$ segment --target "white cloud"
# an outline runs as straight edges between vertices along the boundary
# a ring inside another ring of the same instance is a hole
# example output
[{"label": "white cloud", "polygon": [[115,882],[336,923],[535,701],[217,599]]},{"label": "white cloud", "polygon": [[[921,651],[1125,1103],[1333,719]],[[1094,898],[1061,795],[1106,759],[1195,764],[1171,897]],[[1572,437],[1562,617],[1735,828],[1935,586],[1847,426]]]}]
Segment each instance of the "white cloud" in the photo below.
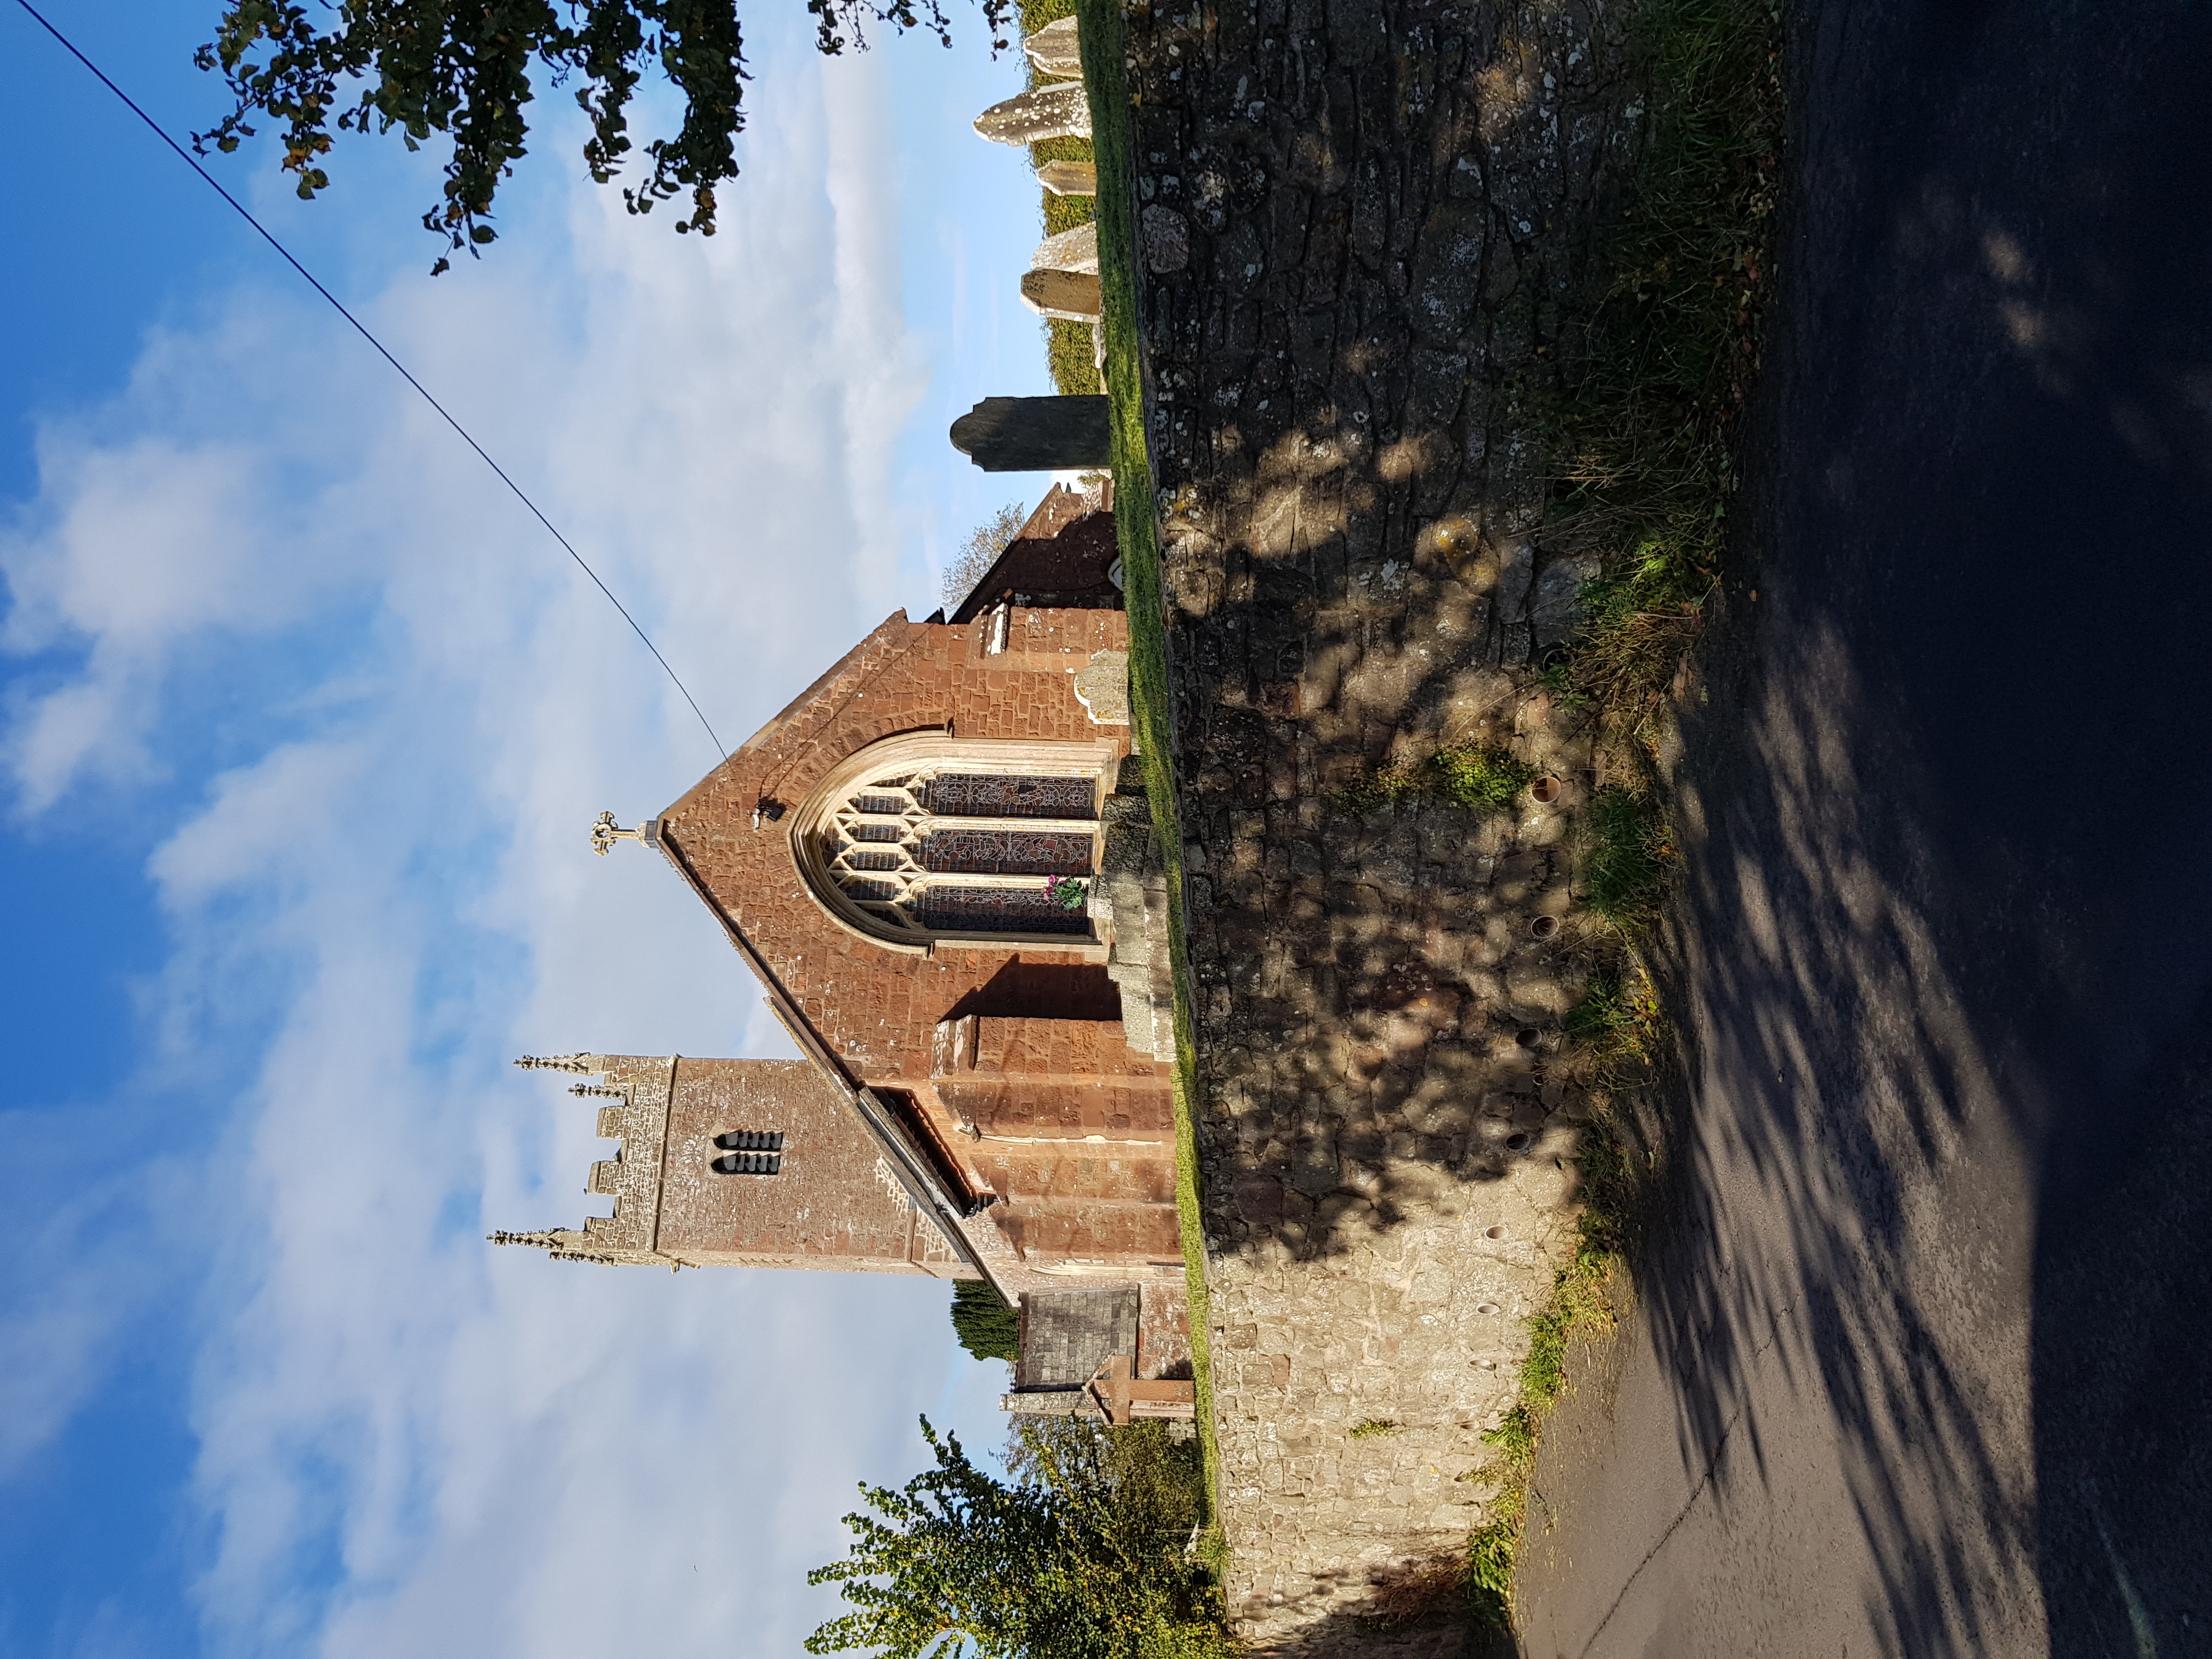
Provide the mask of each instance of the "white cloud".
[{"label": "white cloud", "polygon": [[[76,1226],[69,1226],[65,1239],[18,1249],[17,1262],[36,1281],[36,1289],[0,1316],[0,1351],[10,1358],[0,1372],[0,1481],[13,1476],[61,1430],[75,1404],[93,1389],[132,1308],[113,1294],[124,1266],[112,1258],[86,1261],[75,1254]],[[67,1221],[82,1224],[82,1214],[71,1214]]]},{"label": "white cloud", "polygon": [[[214,364],[254,361],[283,345],[275,330],[241,309],[205,337],[155,336],[126,392],[104,420],[48,424],[37,442],[42,495],[14,530],[0,534],[0,561],[13,600],[0,645],[15,654],[84,644],[85,672],[24,709],[3,750],[25,805],[34,811],[52,805],[83,773],[120,781],[158,770],[146,744],[162,680],[179,641],[195,635],[262,634],[298,621],[338,574],[336,561],[302,554],[310,535],[271,505],[284,500],[283,476],[307,461],[291,442],[243,442],[236,429],[210,436],[203,423],[216,417],[205,395]],[[150,426],[142,412],[159,410],[162,421]]]},{"label": "white cloud", "polygon": [[[915,1411],[981,1413],[998,1377],[949,1354],[941,1286],[831,1275],[659,1274],[574,1267],[482,1244],[489,1229],[572,1222],[595,1146],[586,1111],[503,1061],[521,1048],[747,1053],[774,1043],[755,988],[687,892],[646,854],[592,860],[584,831],[602,805],[631,818],[672,800],[713,759],[690,714],[602,599],[441,424],[323,313],[267,293],[232,295],[204,325],[161,333],[111,406],[41,430],[39,495],[0,545],[14,605],[0,647],[70,665],[16,697],[1,750],[21,816],[52,825],[88,798],[171,775],[192,797],[148,864],[175,940],[153,999],[162,1043],[215,1124],[185,1201],[147,1208],[135,1244],[178,1254],[197,1271],[194,1486],[216,1537],[200,1589],[211,1649],[244,1654],[788,1653],[829,1607],[803,1571],[839,1553],[854,1481],[916,1471]],[[502,241],[498,258],[428,284],[409,262],[365,313],[595,562],[734,744],[884,612],[908,526],[890,453],[926,378],[904,325],[878,71],[799,60],[775,78],[775,122],[748,132],[747,175],[708,246],[623,217],[607,191],[573,191],[565,248]],[[17,1315],[47,1338],[46,1369],[9,1377],[0,1462],[30,1455],[96,1385],[117,1261],[102,1257]]]}]

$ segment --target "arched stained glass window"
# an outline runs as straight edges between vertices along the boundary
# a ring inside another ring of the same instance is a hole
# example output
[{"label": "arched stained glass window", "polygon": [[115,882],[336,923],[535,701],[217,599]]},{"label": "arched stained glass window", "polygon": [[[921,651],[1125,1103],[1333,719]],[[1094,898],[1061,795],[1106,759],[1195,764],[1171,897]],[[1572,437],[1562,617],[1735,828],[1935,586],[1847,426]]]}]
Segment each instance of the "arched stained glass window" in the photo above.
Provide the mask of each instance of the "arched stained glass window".
[{"label": "arched stained glass window", "polygon": [[923,946],[937,939],[1010,942],[1088,941],[1093,931],[1084,905],[1098,854],[1100,779],[1113,756],[1104,744],[952,740],[931,732],[887,739],[847,762],[810,799],[793,828],[795,846],[811,886],[840,919],[886,941]]}]

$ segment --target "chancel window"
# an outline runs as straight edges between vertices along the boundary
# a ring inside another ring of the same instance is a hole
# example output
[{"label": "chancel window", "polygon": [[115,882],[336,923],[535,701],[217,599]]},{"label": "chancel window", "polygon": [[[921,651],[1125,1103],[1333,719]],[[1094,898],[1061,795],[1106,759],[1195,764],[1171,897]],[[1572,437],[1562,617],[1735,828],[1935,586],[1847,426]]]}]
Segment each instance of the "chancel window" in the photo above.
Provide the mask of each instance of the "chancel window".
[{"label": "chancel window", "polygon": [[836,909],[880,938],[920,945],[939,939],[1047,941],[1091,938],[1087,888],[1097,866],[1102,757],[1095,745],[915,738],[891,739],[856,757],[817,795],[795,830],[803,866]]},{"label": "chancel window", "polygon": [[709,1167],[714,1173],[726,1175],[773,1176],[780,1173],[784,1142],[783,1132],[741,1130],[727,1132],[715,1137],[714,1143],[721,1154],[712,1160]]},{"label": "chancel window", "polygon": [[1096,776],[933,772],[923,768],[867,779],[831,809],[822,831],[829,874],[847,897],[888,927],[906,933],[1088,935],[1080,885],[1092,874],[1097,830]]}]

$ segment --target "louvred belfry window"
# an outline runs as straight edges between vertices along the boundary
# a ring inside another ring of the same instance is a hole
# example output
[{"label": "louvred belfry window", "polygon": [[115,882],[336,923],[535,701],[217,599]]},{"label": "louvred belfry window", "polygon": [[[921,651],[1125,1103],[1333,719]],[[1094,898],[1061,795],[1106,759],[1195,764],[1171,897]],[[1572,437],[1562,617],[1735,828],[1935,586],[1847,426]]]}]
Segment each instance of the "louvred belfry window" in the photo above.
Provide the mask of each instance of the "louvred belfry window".
[{"label": "louvred belfry window", "polygon": [[[1084,905],[1097,865],[1101,764],[1090,745],[1003,744],[978,741],[942,746],[955,751],[934,757],[913,751],[922,745],[904,738],[880,765],[854,767],[805,812],[796,832],[807,842],[801,860],[842,902],[837,907],[880,938],[921,945],[935,939],[1089,940],[1092,929]],[[1054,746],[1072,751],[1061,767],[1053,765]]]},{"label": "louvred belfry window", "polygon": [[720,1153],[711,1160],[709,1168],[716,1174],[769,1176],[780,1174],[785,1137],[781,1131],[739,1131],[727,1132],[714,1138],[714,1144]]}]

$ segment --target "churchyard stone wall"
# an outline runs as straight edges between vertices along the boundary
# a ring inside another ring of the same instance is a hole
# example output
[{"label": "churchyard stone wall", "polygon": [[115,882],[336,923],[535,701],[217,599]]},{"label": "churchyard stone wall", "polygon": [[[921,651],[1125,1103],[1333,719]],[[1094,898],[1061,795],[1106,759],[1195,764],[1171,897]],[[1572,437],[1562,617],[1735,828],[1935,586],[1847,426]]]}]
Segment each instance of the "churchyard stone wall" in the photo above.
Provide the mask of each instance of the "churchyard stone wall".
[{"label": "churchyard stone wall", "polygon": [[[1582,278],[1568,225],[1601,216],[1638,114],[1621,47],[1624,9],[1591,3],[1452,5],[1422,0],[1164,3],[1127,12],[1137,193],[1141,367],[1162,547],[1197,1066],[1197,1114],[1231,1618],[1261,1654],[1456,1654],[1465,1638],[1449,1627],[1378,1628],[1379,1595],[1458,1557],[1486,1513],[1483,1440],[1512,1402],[1527,1325],[1574,1248],[1574,1157],[1589,1104],[1563,1066],[1563,1017],[1580,994],[1591,952],[1577,902],[1576,839],[1591,764],[1586,741],[1540,685],[1542,654],[1570,633],[1590,560],[1542,534],[1547,489],[1518,399],[1555,344],[1558,302]],[[1430,803],[1353,810],[1344,792],[1375,770],[1461,743],[1500,745],[1560,781],[1557,799],[1490,815]]]}]

